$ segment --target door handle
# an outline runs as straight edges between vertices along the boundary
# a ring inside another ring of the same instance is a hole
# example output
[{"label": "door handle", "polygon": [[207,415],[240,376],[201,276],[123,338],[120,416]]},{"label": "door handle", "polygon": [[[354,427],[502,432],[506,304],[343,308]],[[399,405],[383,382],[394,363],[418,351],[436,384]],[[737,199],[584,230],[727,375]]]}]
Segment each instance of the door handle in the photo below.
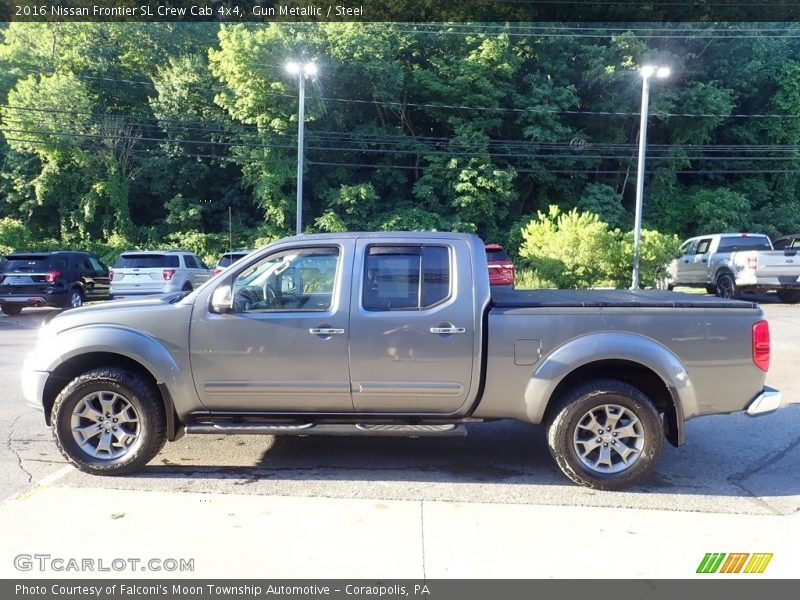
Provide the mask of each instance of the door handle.
[{"label": "door handle", "polygon": [[707,259],[701,259],[702,264],[703,263],[707,263]]},{"label": "door handle", "polygon": [[684,260],[683,262],[687,264],[689,263],[689,260]]},{"label": "door handle", "polygon": [[450,327],[431,327],[429,331],[434,334],[461,334],[466,332],[466,329],[463,327],[458,327],[452,326]]},{"label": "door handle", "polygon": [[341,335],[345,333],[345,329],[333,328],[310,328],[309,333],[313,335]]}]

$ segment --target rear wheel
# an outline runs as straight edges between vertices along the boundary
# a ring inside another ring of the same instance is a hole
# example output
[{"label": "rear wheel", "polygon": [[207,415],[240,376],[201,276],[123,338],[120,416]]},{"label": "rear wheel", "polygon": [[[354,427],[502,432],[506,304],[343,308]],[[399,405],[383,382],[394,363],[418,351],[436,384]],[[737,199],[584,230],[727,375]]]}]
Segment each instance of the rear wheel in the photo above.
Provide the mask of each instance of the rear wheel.
[{"label": "rear wheel", "polygon": [[787,289],[785,290],[779,290],[777,294],[781,302],[787,304],[791,304],[800,303],[800,290],[792,289]]},{"label": "rear wheel", "polygon": [[0,311],[7,315],[12,316],[19,315],[21,312],[23,307],[21,305],[13,304],[2,304],[0,307]]},{"label": "rear wheel", "polygon": [[737,299],[741,298],[742,291],[736,284],[732,274],[727,272],[719,275],[716,281],[716,292],[719,297],[727,299]]},{"label": "rear wheel", "polygon": [[635,387],[617,380],[594,380],[572,389],[562,398],[548,427],[548,443],[551,454],[562,471],[569,479],[583,486],[603,490],[619,490],[639,483],[651,472],[660,455],[664,436],[662,423],[657,411],[648,397]]},{"label": "rear wheel", "polygon": [[130,473],[140,469],[158,453],[166,441],[166,419],[163,403],[154,387],[139,375],[119,368],[101,368],[89,371],[73,379],[56,398],[52,411],[52,430],[59,450],[66,459],[81,471],[101,475],[116,475]]},{"label": "rear wheel", "polygon": [[63,307],[66,308],[77,308],[82,306],[84,300],[83,295],[80,289],[74,287],[69,290],[66,296]]}]

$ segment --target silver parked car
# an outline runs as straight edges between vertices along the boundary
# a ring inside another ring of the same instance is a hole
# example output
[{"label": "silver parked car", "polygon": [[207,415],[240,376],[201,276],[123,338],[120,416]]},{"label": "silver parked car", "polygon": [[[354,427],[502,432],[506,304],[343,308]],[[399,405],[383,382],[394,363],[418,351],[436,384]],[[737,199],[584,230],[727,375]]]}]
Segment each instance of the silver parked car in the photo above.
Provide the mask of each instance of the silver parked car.
[{"label": "silver parked car", "polygon": [[120,256],[111,269],[111,294],[116,298],[144,295],[161,294],[182,291],[191,291],[212,277],[212,273],[208,266],[194,253],[184,250],[167,250],[165,251],[126,251]]}]

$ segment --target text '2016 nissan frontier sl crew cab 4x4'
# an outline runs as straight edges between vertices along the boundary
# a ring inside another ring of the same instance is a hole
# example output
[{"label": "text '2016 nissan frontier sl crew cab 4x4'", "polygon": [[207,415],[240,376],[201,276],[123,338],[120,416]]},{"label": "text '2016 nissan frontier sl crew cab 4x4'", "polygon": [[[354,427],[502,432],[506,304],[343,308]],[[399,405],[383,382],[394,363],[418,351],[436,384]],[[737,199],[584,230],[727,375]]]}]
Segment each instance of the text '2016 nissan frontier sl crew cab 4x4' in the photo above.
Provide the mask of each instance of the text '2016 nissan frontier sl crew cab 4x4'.
[{"label": "text '2016 nissan frontier sl crew cab 4x4'", "polygon": [[754,416],[772,412],[782,405],[781,393],[764,386],[770,351],[768,326],[759,307],[752,303],[658,291],[494,291],[490,288],[484,244],[476,235],[446,233],[343,233],[292,237],[261,248],[191,293],[75,309],[56,316],[43,325],[37,346],[27,358],[22,376],[25,399],[43,411],[61,452],[77,469],[96,474],[124,474],[142,468],[165,444],[185,433],[301,435],[446,436],[464,434],[466,425],[498,419],[512,419],[547,426],[549,449],[564,474],[579,484],[600,489],[619,489],[643,480],[658,459],[664,438],[676,446],[683,443],[685,420],[704,415],[742,411]]}]

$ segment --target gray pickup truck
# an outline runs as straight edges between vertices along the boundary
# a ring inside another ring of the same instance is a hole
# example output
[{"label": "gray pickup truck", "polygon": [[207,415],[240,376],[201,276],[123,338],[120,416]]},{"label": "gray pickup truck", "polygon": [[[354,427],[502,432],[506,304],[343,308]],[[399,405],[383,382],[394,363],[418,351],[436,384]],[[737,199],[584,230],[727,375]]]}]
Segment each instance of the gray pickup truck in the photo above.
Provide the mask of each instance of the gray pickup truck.
[{"label": "gray pickup truck", "polygon": [[192,293],[126,302],[115,302],[65,311],[44,323],[36,348],[26,359],[22,379],[25,399],[43,411],[61,452],[77,469],[96,474],[124,474],[142,468],[165,444],[185,433],[299,435],[432,436],[464,435],[466,425],[500,419],[512,419],[547,426],[549,450],[566,476],[579,484],[600,489],[619,489],[642,481],[659,458],[664,437],[675,446],[684,443],[684,421],[703,415],[744,411],[753,416],[771,412],[783,405],[780,393],[764,386],[770,351],[768,326],[757,304],[661,291],[501,291],[490,288],[484,243],[474,235],[448,233],[353,233],[300,236],[281,240],[243,258]]}]

